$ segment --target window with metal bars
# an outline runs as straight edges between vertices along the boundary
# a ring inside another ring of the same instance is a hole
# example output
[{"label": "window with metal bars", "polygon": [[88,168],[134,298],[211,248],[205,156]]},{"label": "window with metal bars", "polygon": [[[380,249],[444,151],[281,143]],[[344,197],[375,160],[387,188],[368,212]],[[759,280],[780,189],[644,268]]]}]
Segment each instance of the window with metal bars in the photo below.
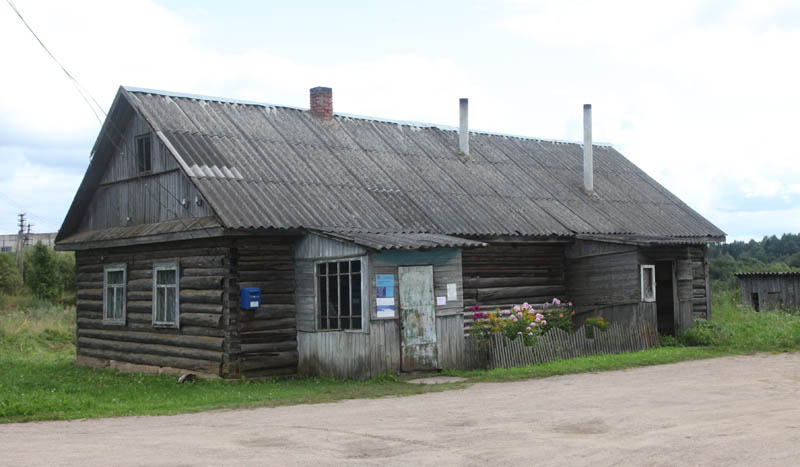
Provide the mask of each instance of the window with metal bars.
[{"label": "window with metal bars", "polygon": [[362,330],[362,275],[361,259],[350,259],[316,263],[316,269],[318,285],[317,293],[318,315],[318,330]]},{"label": "window with metal bars", "polygon": [[152,171],[152,146],[150,133],[138,136],[135,138],[136,146],[136,157],[138,174]]},{"label": "window with metal bars", "polygon": [[103,323],[110,325],[124,325],[126,321],[126,264],[111,264],[104,266],[103,313]]}]

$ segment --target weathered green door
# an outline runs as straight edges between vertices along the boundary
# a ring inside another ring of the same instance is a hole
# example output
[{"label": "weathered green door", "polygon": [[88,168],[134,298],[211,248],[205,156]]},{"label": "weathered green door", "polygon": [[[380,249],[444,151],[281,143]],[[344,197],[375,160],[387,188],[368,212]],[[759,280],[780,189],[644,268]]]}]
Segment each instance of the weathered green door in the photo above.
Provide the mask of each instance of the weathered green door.
[{"label": "weathered green door", "polygon": [[435,315],[435,304],[433,282],[433,266],[411,266],[407,267],[399,267],[399,301],[401,324],[402,371],[407,371],[437,369],[437,359],[437,345]]}]

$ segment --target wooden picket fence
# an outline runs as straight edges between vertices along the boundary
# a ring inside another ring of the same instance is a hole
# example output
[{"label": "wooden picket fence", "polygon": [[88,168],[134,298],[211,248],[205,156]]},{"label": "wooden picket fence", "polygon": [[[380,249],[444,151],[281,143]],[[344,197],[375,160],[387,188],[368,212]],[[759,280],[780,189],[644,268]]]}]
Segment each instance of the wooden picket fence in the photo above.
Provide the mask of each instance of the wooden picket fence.
[{"label": "wooden picket fence", "polygon": [[538,338],[535,345],[526,348],[521,338],[511,341],[503,337],[498,333],[492,341],[486,342],[471,336],[465,336],[465,364],[468,369],[488,369],[500,367],[509,368],[536,364],[555,360],[602,354],[612,354],[644,350],[658,345],[658,334],[653,325],[643,322],[628,324],[612,324],[605,332],[594,329],[594,338],[587,338],[585,328],[581,327],[574,333],[568,333],[559,329],[555,329]]}]

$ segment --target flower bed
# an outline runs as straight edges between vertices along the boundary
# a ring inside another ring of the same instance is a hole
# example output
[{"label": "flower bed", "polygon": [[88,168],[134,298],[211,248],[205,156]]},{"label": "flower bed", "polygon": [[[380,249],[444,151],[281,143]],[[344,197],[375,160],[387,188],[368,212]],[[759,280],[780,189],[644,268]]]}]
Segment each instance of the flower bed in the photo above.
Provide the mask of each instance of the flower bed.
[{"label": "flower bed", "polygon": [[576,314],[572,310],[572,303],[562,303],[558,298],[554,298],[552,302],[547,303],[540,309],[536,309],[527,302],[508,309],[496,309],[490,313],[481,312],[478,305],[469,309],[474,312],[473,321],[468,330],[468,334],[488,342],[498,333],[511,341],[522,338],[523,343],[527,346],[535,345],[537,338],[554,329],[561,329],[567,332],[574,332],[572,324],[572,317]]}]

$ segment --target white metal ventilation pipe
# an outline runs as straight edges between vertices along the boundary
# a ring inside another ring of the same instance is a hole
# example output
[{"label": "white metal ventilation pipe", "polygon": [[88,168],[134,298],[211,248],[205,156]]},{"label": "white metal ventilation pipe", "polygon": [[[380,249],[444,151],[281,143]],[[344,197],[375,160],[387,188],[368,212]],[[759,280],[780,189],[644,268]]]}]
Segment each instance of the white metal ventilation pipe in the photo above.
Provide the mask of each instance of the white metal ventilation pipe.
[{"label": "white metal ventilation pipe", "polygon": [[592,115],[591,104],[584,104],[584,188],[588,193],[593,193],[593,157],[592,134]]},{"label": "white metal ventilation pipe", "polygon": [[468,115],[468,98],[460,98],[459,102],[460,112],[459,141],[459,148],[462,153],[469,154],[469,138]]}]

